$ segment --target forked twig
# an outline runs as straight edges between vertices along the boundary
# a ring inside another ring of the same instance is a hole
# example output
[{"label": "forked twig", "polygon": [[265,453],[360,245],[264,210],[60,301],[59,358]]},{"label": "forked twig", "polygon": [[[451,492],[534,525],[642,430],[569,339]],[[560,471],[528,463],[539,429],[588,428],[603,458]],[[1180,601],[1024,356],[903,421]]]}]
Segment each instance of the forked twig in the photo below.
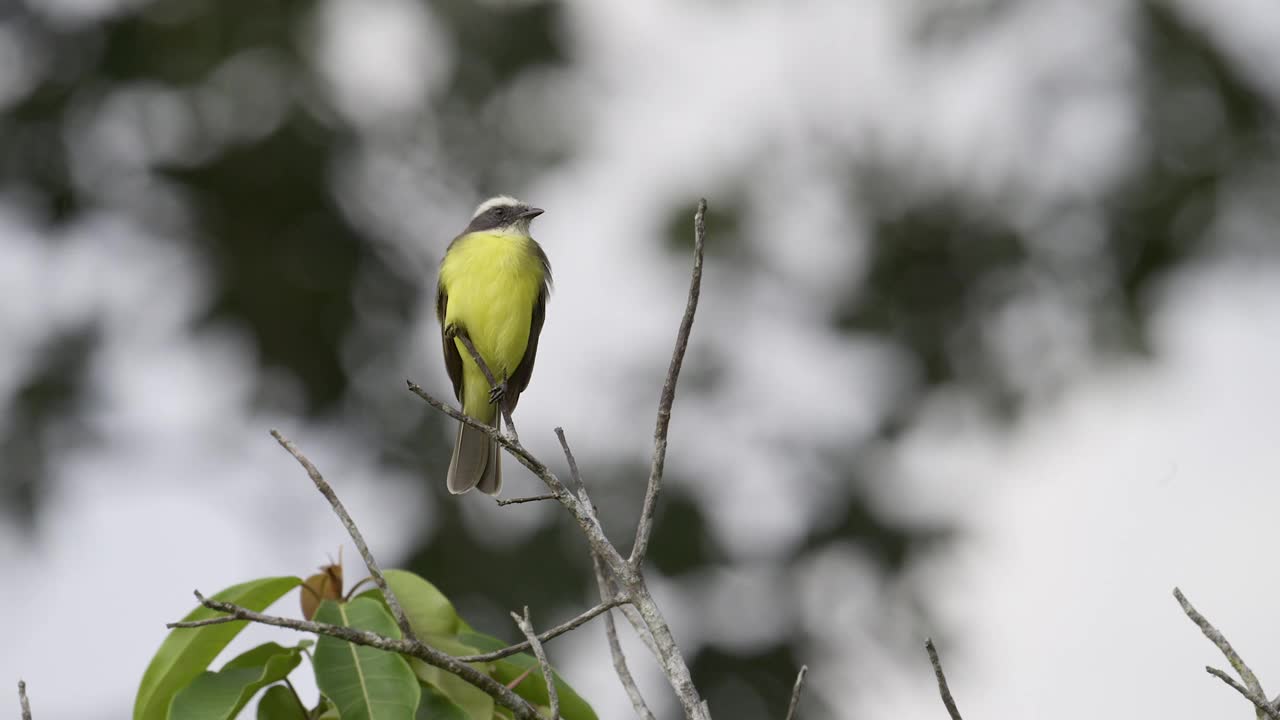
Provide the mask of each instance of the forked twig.
[{"label": "forked twig", "polygon": [[367,546],[359,529],[331,487],[325,480],[315,465],[289,440],[277,430],[273,429],[269,432],[277,442],[299,462],[322,495],[326,498],[348,532],[365,562],[370,575],[381,591],[403,635],[407,638],[416,638],[407,617],[398,599],[387,583],[378,564]]},{"label": "forked twig", "polygon": [[558,694],[555,684],[555,678],[543,647],[537,635],[534,631],[530,618],[529,610],[527,606],[523,610],[523,616],[513,613],[511,615],[525,636],[533,651],[546,684],[550,702],[551,720],[560,720]]},{"label": "forked twig", "polygon": [[678,331],[675,345],[661,393],[655,426],[653,457],[643,505],[629,562],[633,568],[639,568],[643,564],[651,533],[658,497],[661,491],[672,405],[674,401],[676,385],[686,351],[699,298],[704,255],[706,199],[700,199],[694,218],[694,260],[686,307]]},{"label": "forked twig", "polygon": [[[544,643],[558,636],[577,628],[594,618],[630,601],[623,598],[615,598],[601,603],[563,623],[538,635],[539,641]],[[455,656],[456,660],[467,663],[480,662],[489,662],[501,659],[529,650],[531,646],[530,641],[526,641],[487,653],[465,656]]]},{"label": "forked twig", "polygon": [[1242,687],[1222,671],[1211,667],[1206,667],[1207,671],[1228,683],[1256,705],[1258,718],[1269,717],[1275,720],[1280,720],[1280,711],[1267,702],[1261,683],[1253,672],[1218,629],[1205,617],[1195,609],[1178,587],[1173,590],[1174,596],[1184,612],[1200,629],[1203,634],[1219,649],[1244,682]]},{"label": "forked twig", "polygon": [[1224,671],[1216,667],[1206,666],[1206,672],[1218,678],[1238,692],[1247,699],[1254,704],[1258,718],[1268,717],[1274,720],[1280,720],[1280,711],[1265,699],[1242,685]]}]

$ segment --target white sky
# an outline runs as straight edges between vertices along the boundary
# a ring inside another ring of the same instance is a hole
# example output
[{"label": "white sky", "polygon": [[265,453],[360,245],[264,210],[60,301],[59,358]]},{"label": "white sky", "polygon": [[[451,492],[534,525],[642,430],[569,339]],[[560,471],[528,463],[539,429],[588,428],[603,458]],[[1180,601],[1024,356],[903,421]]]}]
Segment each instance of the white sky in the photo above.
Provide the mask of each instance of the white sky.
[{"label": "white sky", "polygon": [[[557,108],[538,107],[583,127],[576,158],[527,188],[511,189],[549,209],[536,228],[558,272],[535,381],[520,405],[523,439],[552,458],[556,446],[548,429],[562,424],[586,465],[627,452],[644,458],[651,412],[687,281],[685,264],[648,239],[661,230],[663,210],[740,183],[757,207],[747,239],[780,270],[772,277],[731,284],[711,265],[690,365],[729,343],[790,348],[820,370],[809,375],[776,372],[774,356],[731,363],[725,392],[705,402],[678,405],[671,457],[674,474],[697,478],[693,493],[718,501],[713,530],[744,559],[782,554],[821,512],[823,485],[794,490],[776,478],[795,466],[763,439],[801,433],[760,419],[821,406],[828,447],[862,436],[893,389],[892,358],[881,349],[826,334],[805,309],[854,281],[832,269],[847,268],[863,252],[855,219],[830,181],[837,170],[828,148],[888,158],[922,169],[922,183],[961,184],[976,194],[1019,185],[1029,198],[1091,197],[1122,167],[1134,129],[1128,89],[1127,13],[1112,3],[1029,3],[983,42],[956,55],[921,57],[906,40],[918,3],[807,0],[799,13],[791,3],[598,3],[572,5],[570,28],[583,72],[541,82],[570,100]],[[1169,596],[1175,584],[1228,634],[1265,683],[1280,682],[1280,659],[1266,657],[1280,629],[1272,620],[1267,550],[1276,542],[1272,509],[1279,497],[1272,411],[1280,403],[1280,268],[1225,260],[1194,267],[1156,299],[1154,361],[1100,365],[1005,433],[973,420],[962,398],[941,397],[931,406],[929,421],[888,460],[875,497],[889,512],[919,520],[950,518],[962,526],[961,540],[905,583],[926,590],[953,689],[967,718],[1155,716],[1176,720],[1248,713],[1243,701],[1200,668],[1223,663]],[[91,421],[106,441],[65,456],[34,543],[0,526],[0,679],[25,676],[39,719],[124,716],[150,652],[189,605],[191,588],[207,592],[255,576],[301,571],[323,560],[317,553],[349,542],[293,462],[267,437],[274,426],[291,435],[334,481],[377,552],[392,559],[430,530],[430,499],[387,476],[333,429],[248,411],[252,357],[240,336],[219,330],[192,340],[183,328],[204,300],[204,278],[172,244],[110,218],[95,218],[48,245],[0,206],[0,333],[17,350],[0,356],[0,403],[6,402],[24,351],[49,330],[93,314],[109,322],[104,360],[94,367],[99,396]],[[811,694],[841,709],[841,718],[943,718],[920,642],[884,611],[864,560],[854,548],[835,549],[801,567],[758,571],[753,563],[682,586],[658,581],[689,648],[709,639],[750,645],[789,631],[811,637]],[[434,21],[400,0],[380,0],[364,31],[390,33],[389,43],[361,35],[360,14],[340,0],[329,3],[313,30],[371,67],[452,62],[425,44]],[[630,710],[608,665],[598,628],[551,647],[603,718],[625,717]],[[328,79],[377,124],[377,113],[406,113],[445,71],[433,64],[418,86],[393,73],[385,83],[353,81],[345,62]],[[740,598],[791,593],[799,608],[793,617],[754,622],[750,633],[697,610]],[[1280,10],[1241,0],[1220,24],[1211,13],[1197,13],[1263,58]],[[441,390],[432,326],[425,325],[408,371]],[[566,387],[618,387],[618,379],[643,369],[652,383],[582,398]],[[1035,79],[1069,77],[1077,91],[1064,99],[1037,95]],[[418,188],[428,207],[470,210],[439,186]],[[637,647],[634,664],[657,705],[667,694]],[[439,247],[401,248],[427,266]],[[862,400],[831,410],[830,394]],[[474,497],[476,522],[493,520]]]}]

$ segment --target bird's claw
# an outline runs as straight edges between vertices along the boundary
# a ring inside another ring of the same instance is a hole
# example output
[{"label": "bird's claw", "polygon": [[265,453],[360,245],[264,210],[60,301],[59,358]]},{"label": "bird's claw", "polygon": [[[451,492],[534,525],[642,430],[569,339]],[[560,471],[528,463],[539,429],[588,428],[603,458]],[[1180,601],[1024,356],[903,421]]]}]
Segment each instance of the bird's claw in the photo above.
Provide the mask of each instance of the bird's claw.
[{"label": "bird's claw", "polygon": [[489,400],[491,404],[498,404],[505,397],[506,389],[506,382],[504,381],[491,388],[489,395]]}]

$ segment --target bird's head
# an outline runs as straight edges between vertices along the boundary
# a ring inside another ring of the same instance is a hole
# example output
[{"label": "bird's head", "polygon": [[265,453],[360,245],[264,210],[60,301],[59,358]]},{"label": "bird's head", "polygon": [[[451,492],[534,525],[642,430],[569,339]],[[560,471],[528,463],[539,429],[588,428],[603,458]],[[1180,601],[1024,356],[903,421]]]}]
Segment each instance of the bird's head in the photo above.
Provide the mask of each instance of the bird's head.
[{"label": "bird's head", "polygon": [[496,196],[485,201],[477,207],[465,232],[487,231],[502,234],[509,234],[528,237],[531,220],[544,212],[539,208],[531,207],[526,203],[509,196]]}]

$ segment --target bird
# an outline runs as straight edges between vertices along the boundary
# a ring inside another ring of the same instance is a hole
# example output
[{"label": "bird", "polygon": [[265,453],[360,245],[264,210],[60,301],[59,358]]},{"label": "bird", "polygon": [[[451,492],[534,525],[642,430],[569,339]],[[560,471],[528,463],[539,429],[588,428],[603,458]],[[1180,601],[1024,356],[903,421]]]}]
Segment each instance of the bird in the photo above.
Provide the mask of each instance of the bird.
[{"label": "bird", "polygon": [[[530,235],[530,223],[545,211],[504,194],[480,202],[465,229],[450,243],[441,260],[438,276],[436,311],[440,325],[445,366],[464,415],[496,428],[502,411],[512,412],[531,378],[552,284],[550,263],[541,246]],[[502,486],[499,447],[491,437],[476,428],[460,423],[447,474],[447,490],[458,495],[475,488],[488,495],[498,495]],[[459,336],[465,333],[499,385],[492,387]]]}]

